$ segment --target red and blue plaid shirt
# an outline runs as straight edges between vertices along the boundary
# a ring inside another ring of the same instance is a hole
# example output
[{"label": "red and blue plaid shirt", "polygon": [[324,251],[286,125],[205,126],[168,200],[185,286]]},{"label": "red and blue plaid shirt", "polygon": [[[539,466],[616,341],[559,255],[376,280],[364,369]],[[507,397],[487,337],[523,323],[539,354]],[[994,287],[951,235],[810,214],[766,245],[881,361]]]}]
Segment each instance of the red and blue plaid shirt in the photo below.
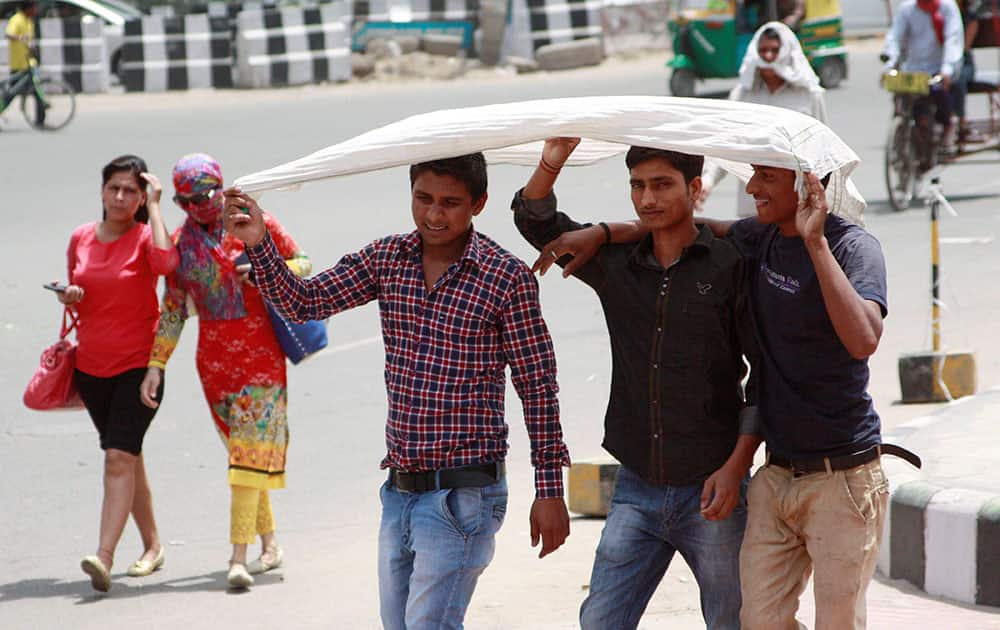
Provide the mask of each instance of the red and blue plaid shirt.
[{"label": "red and blue plaid shirt", "polygon": [[260,245],[247,249],[258,288],[282,314],[295,322],[323,318],[378,299],[386,357],[385,372],[388,401],[386,432],[387,455],[380,465],[403,471],[428,471],[504,460],[507,450],[508,427],[504,420],[505,367],[510,366],[513,384],[522,401],[535,475],[536,496],[540,498],[562,497],[562,467],[570,465],[559,419],[555,358],[551,340],[540,310],[537,282],[525,264],[487,237],[473,230],[461,259],[451,265],[428,292],[425,282],[419,233],[388,236],[344,257],[333,267],[309,279],[298,278],[284,263],[268,235]]}]

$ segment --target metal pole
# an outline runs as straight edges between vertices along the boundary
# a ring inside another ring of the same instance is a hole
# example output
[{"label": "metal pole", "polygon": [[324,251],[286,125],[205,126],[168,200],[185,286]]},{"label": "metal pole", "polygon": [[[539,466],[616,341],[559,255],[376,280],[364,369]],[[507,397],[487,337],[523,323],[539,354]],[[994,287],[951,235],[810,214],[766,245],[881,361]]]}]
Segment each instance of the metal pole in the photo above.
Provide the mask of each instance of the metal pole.
[{"label": "metal pole", "polygon": [[[939,243],[938,222],[939,200],[936,196],[931,204],[931,266],[932,314],[932,348],[935,353],[940,352],[941,340],[941,333],[939,299]],[[931,187],[938,187],[940,178],[934,177],[931,182]]]}]

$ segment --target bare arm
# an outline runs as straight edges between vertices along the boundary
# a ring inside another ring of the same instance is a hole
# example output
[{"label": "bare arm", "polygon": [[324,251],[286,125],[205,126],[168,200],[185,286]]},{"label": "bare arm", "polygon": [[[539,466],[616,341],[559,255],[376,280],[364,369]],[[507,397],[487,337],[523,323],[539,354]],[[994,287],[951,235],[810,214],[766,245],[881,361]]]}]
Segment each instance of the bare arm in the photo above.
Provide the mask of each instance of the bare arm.
[{"label": "bare arm", "polygon": [[141,177],[147,182],[149,189],[147,192],[147,206],[149,214],[149,224],[151,228],[153,242],[156,247],[162,250],[173,249],[173,244],[162,218],[159,205],[162,193],[162,186],[157,177],[150,173],[142,173]]},{"label": "bare arm", "polygon": [[854,359],[866,359],[876,351],[882,334],[881,308],[876,302],[862,298],[855,289],[832,253],[823,231],[827,210],[824,191],[817,177],[811,173],[806,174],[808,197],[796,214],[796,226],[805,244],[816,271],[826,309],[838,338]]},{"label": "bare arm", "polygon": [[978,20],[974,20],[965,25],[965,50],[970,51],[977,36],[979,31],[979,24]]},{"label": "bare arm", "polygon": [[725,463],[704,482],[701,500],[701,513],[706,520],[723,520],[729,516],[739,500],[740,486],[752,463],[754,455],[761,442],[761,438],[754,434],[741,434],[730,456]]}]

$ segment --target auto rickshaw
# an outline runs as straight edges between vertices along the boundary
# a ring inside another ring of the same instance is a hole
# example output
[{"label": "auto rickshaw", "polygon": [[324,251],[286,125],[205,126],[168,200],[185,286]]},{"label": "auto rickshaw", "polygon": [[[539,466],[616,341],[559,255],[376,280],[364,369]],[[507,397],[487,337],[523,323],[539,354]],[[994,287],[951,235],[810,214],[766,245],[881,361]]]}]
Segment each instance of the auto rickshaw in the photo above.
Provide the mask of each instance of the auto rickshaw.
[{"label": "auto rickshaw", "polygon": [[[745,52],[757,27],[769,21],[781,19],[778,0],[677,0],[677,7],[667,24],[673,36],[673,57],[665,64],[672,69],[669,85],[670,93],[675,96],[693,96],[696,79],[736,77]],[[805,53],[825,88],[835,88],[847,75],[847,52],[843,42],[840,0],[805,0],[803,17],[794,29]]]}]

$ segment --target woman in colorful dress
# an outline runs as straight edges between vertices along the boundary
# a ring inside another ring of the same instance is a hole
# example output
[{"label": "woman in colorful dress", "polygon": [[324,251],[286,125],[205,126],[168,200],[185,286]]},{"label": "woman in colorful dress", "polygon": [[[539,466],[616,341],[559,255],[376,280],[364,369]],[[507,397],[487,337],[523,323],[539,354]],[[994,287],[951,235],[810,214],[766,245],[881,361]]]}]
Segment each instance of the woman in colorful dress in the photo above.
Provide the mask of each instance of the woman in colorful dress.
[{"label": "woman in colorful dress", "polygon": [[[142,389],[144,398],[154,405],[152,397],[189,316],[198,314],[199,330],[196,364],[212,418],[227,450],[232,501],[230,538],[233,548],[227,580],[232,587],[245,588],[254,584],[253,574],[279,567],[283,558],[276,537],[268,491],[285,487],[285,461],[288,441],[286,363],[260,292],[248,281],[249,265],[236,265],[244,244],[223,231],[223,178],[219,162],[204,153],[183,156],[173,169],[174,200],[189,216],[172,237],[181,258],[175,273],[168,275],[160,322]],[[267,216],[267,227],[290,267],[302,276],[311,272],[310,261],[273,217]],[[247,565],[247,547],[259,534],[263,549],[259,558]]]},{"label": "woman in colorful dress", "polygon": [[[142,442],[156,412],[155,405],[143,405],[139,394],[159,317],[156,287],[159,276],[172,272],[179,260],[160,215],[159,203],[162,187],[141,158],[125,154],[106,165],[102,172],[103,217],[100,221],[84,224],[74,230],[67,253],[69,284],[64,292],[57,294],[61,303],[71,306],[78,314],[75,384],[99,435],[101,448],[105,451],[103,480],[104,492],[97,554],[82,558],[81,569],[90,576],[93,589],[103,592],[109,591],[115,550],[130,513],[134,518],[144,546],[143,555],[127,569],[128,576],[147,576],[163,564],[164,556],[154,516],[152,496],[142,453]],[[149,397],[160,398],[164,384],[160,381]]]}]

